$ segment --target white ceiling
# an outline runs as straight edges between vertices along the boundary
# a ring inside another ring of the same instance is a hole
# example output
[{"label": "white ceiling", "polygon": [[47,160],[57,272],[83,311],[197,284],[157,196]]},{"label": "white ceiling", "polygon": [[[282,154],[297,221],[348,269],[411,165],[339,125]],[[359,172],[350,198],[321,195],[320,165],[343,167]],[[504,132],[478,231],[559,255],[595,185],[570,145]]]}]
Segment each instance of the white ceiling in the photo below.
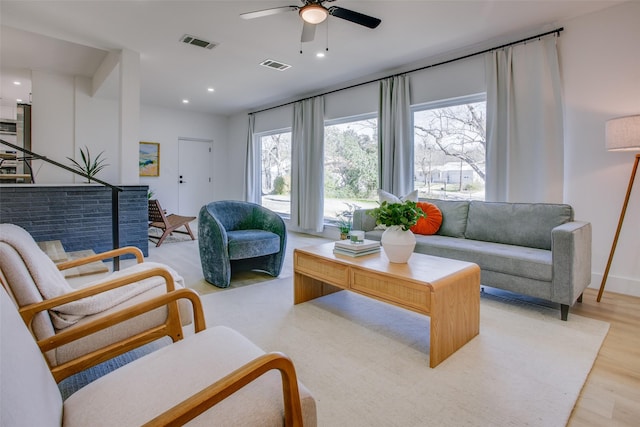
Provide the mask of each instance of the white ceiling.
[{"label": "white ceiling", "polygon": [[[379,28],[371,29],[334,17],[319,25],[313,42],[300,44],[302,22],[296,11],[246,21],[238,17],[241,13],[281,6],[302,4],[300,0],[208,1],[135,0],[15,1],[3,0],[0,5],[2,94],[3,104],[14,99],[19,88],[11,84],[16,78],[28,79],[29,69],[87,76],[92,75],[108,51],[126,48],[141,54],[141,96],[144,104],[227,115],[247,110],[253,110],[352,83],[409,69],[415,65],[426,65],[432,61],[475,50],[554,28],[568,19],[620,3],[613,0],[588,0],[438,1],[340,0],[324,3],[327,7],[335,5],[382,19]],[[211,50],[179,43],[185,33],[220,44]],[[285,72],[258,66],[264,59],[273,59],[293,66]],[[326,58],[316,58],[315,54],[328,46]],[[30,88],[28,80],[21,90]],[[188,105],[182,104],[184,98],[190,101]],[[216,92],[206,92],[212,86]]]}]

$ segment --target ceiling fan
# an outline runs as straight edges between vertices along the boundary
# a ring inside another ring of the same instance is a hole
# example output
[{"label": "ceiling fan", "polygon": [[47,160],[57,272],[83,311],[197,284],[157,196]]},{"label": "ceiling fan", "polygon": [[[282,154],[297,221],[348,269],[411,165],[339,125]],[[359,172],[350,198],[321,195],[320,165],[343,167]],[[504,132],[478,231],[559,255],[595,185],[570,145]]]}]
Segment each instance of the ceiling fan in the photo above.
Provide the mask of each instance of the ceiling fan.
[{"label": "ceiling fan", "polygon": [[299,14],[303,21],[303,28],[301,38],[301,42],[309,42],[313,40],[315,35],[316,26],[327,19],[329,15],[349,21],[372,29],[377,27],[381,22],[381,20],[358,12],[336,6],[326,7],[323,5],[336,0],[301,0],[303,4],[302,6],[291,5],[244,13],[239,16],[244,19],[252,19],[282,13],[293,11],[298,11]]}]

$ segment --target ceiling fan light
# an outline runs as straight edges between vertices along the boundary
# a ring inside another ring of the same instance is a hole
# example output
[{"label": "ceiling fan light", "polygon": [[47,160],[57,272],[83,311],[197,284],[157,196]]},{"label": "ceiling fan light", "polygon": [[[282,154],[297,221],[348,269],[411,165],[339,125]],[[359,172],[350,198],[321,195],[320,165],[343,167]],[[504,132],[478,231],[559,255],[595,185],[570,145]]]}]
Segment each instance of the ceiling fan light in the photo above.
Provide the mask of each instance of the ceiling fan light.
[{"label": "ceiling fan light", "polygon": [[318,24],[324,21],[328,17],[328,12],[325,8],[320,5],[316,4],[310,4],[305,6],[300,9],[299,13],[302,19],[306,22],[310,24]]}]

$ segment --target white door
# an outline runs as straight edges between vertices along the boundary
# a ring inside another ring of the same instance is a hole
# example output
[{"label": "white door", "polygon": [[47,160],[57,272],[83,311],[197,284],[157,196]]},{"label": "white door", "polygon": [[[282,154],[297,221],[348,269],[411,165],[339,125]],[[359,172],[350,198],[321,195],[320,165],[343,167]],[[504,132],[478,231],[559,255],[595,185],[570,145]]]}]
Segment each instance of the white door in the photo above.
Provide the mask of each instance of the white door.
[{"label": "white door", "polygon": [[179,139],[179,173],[178,180],[179,184],[178,188],[179,198],[179,214],[185,216],[198,216],[199,211],[202,206],[212,201],[213,193],[212,171],[213,157],[213,142],[209,140]]}]

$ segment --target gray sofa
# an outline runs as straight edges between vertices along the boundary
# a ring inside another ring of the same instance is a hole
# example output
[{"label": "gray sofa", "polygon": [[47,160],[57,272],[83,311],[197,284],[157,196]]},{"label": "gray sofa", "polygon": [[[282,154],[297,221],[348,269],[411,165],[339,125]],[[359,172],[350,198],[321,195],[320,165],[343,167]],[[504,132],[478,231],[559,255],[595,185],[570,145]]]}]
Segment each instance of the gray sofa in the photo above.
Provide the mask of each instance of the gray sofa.
[{"label": "gray sofa", "polygon": [[[415,252],[476,263],[481,267],[481,284],[555,302],[561,305],[561,320],[567,320],[569,307],[581,299],[583,291],[591,282],[591,223],[574,220],[574,212],[571,206],[564,204],[520,203],[508,203],[427,199],[423,200],[435,204],[443,213],[443,223],[435,235],[417,235]],[[380,240],[383,230],[375,230],[375,219],[367,214],[367,210],[355,210],[353,218],[353,229],[364,230],[366,239]]]}]

